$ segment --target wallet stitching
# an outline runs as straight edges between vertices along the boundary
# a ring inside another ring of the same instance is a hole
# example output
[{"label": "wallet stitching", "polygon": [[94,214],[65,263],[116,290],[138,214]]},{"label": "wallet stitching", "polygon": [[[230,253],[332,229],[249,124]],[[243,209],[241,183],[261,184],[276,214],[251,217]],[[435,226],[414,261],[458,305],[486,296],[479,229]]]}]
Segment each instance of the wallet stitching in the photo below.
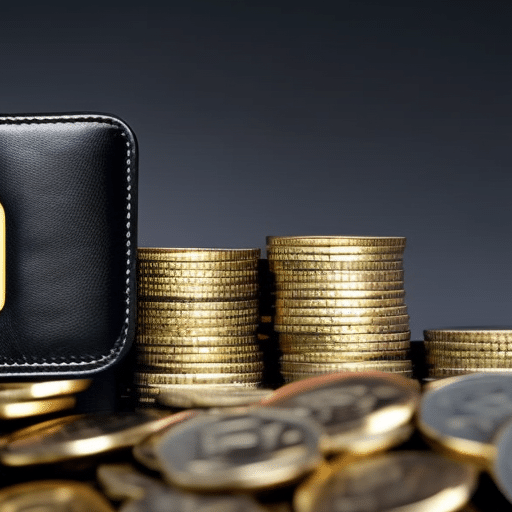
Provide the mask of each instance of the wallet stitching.
[{"label": "wallet stitching", "polygon": [[[107,354],[95,359],[93,355],[85,355],[80,357],[70,356],[66,359],[53,357],[49,361],[45,358],[31,362],[20,363],[11,358],[0,357],[1,359],[13,362],[0,364],[0,367],[20,367],[41,366],[46,367],[65,366],[69,367],[84,366],[99,366],[103,363],[113,359],[120,353],[126,342],[129,329],[130,303],[130,283],[132,250],[131,243],[132,233],[131,229],[132,179],[132,160],[135,156],[135,152],[125,127],[114,119],[97,115],[87,116],[63,116],[56,117],[5,117],[1,119],[1,124],[66,124],[86,121],[115,126],[121,130],[121,134],[126,140],[126,191],[127,195],[126,220],[126,307],[121,336],[117,339],[113,347]],[[69,362],[69,359],[83,359],[79,362]],[[77,371],[76,373],[85,372],[89,370]]]}]

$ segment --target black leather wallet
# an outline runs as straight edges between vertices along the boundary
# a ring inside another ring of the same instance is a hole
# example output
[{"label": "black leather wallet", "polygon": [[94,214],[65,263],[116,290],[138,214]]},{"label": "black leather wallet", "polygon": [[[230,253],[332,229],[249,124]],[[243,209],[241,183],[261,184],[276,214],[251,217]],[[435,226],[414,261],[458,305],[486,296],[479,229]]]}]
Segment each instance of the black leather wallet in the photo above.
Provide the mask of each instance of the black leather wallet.
[{"label": "black leather wallet", "polygon": [[137,149],[136,140],[132,130],[121,120],[109,114],[9,115],[0,116],[0,201],[4,211],[5,230],[1,243],[5,252],[0,257],[0,297],[6,298],[0,310],[0,377],[86,376],[111,366],[127,352],[134,337],[136,306]]}]

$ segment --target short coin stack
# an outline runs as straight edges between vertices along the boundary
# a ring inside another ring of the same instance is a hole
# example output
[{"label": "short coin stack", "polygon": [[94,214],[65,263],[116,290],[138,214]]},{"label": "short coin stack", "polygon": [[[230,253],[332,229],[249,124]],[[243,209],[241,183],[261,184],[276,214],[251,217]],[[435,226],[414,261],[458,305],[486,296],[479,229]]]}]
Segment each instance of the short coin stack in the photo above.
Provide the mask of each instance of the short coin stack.
[{"label": "short coin stack", "polygon": [[428,378],[438,378],[469,373],[496,372],[512,372],[512,329],[472,328],[456,328],[452,329],[436,329],[424,331],[425,347],[428,374]]},{"label": "short coin stack", "polygon": [[335,371],[358,371],[377,370],[412,375],[412,362],[408,359],[410,344],[409,318],[405,302],[403,259],[405,237],[356,237],[350,236],[302,237],[267,237],[267,251],[270,269],[275,279],[275,307],[274,328],[279,334],[279,342],[282,352],[281,373],[286,382]]},{"label": "short coin stack", "polygon": [[138,330],[136,340],[137,362],[135,382],[139,403],[153,403],[161,387],[179,386],[196,384],[257,386],[261,381],[263,366],[261,354],[257,343],[258,309],[258,293],[257,270],[260,249],[172,249],[138,248]]}]

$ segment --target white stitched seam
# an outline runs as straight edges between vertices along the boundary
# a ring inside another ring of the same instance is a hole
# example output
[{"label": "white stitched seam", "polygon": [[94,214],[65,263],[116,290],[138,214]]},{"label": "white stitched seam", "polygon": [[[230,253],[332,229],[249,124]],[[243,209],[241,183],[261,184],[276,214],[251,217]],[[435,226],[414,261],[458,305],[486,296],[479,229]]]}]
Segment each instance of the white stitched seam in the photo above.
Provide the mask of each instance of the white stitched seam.
[{"label": "white stitched seam", "polygon": [[[2,120],[16,124],[30,124],[41,123],[62,124],[92,121],[98,123],[107,124],[121,129],[121,134],[126,140],[127,151],[126,152],[126,176],[127,208],[126,219],[129,224],[131,217],[131,168],[133,152],[131,144],[125,126],[118,122],[113,118],[94,115],[70,116],[63,115],[57,118],[49,117],[14,117],[4,116],[0,122],[2,125]],[[123,323],[122,334],[115,343],[113,348],[106,354],[94,360],[94,356],[84,356],[80,358],[90,357],[90,360],[78,362],[73,362],[57,361],[55,357],[52,362],[48,362],[47,359],[43,359],[39,362],[27,363],[0,363],[0,367],[32,367],[36,366],[43,367],[65,366],[69,367],[90,366],[100,366],[102,362],[107,362],[117,356],[121,351],[126,342],[129,328],[129,319],[130,309],[127,307],[125,311],[126,316]],[[131,242],[131,231],[127,226],[126,237],[126,253],[127,275],[130,276],[131,272],[130,250]],[[129,296],[130,292],[129,277],[127,278],[125,292],[127,297],[126,301],[128,306],[130,304]],[[91,370],[85,370],[81,371],[75,370],[75,373],[86,373]]]}]

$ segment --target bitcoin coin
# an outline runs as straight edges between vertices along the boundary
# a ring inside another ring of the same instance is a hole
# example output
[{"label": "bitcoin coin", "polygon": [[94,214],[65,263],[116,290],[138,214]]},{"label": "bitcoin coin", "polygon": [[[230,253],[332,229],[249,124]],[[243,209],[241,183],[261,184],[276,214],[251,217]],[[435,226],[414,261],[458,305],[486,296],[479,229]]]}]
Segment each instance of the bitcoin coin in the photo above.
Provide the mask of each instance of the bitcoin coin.
[{"label": "bitcoin coin", "polygon": [[424,337],[426,341],[439,341],[476,342],[512,342],[512,329],[483,329],[475,328],[473,329],[451,329],[429,330],[424,330]]},{"label": "bitcoin coin", "polygon": [[139,247],[137,250],[137,256],[138,260],[166,261],[215,261],[242,260],[259,259],[261,254],[260,249],[226,249],[204,248],[143,248]]},{"label": "bitcoin coin", "polygon": [[343,255],[392,254],[394,253],[402,255],[404,251],[404,247],[383,245],[375,246],[350,246],[346,245],[314,246],[285,246],[267,245],[267,254],[269,259],[275,255],[304,255],[309,254],[318,255]]},{"label": "bitcoin coin", "polygon": [[286,308],[284,307],[276,307],[276,311],[280,316],[297,317],[306,317],[310,316],[327,317],[383,317],[390,316],[407,315],[407,306],[397,306],[399,307],[355,308],[341,307],[337,308],[305,307]]},{"label": "bitcoin coin", "polygon": [[267,398],[262,400],[261,405],[289,409],[303,417],[308,417],[318,422],[326,433],[321,442],[322,451],[330,453],[338,452],[369,453],[391,445],[384,446],[382,435],[393,432],[403,426],[410,424],[420,401],[420,389],[417,382],[404,377],[374,371],[363,374],[349,372],[324,375],[284,385]]},{"label": "bitcoin coin", "polygon": [[270,270],[276,273],[286,270],[290,271],[297,270],[341,271],[384,271],[403,270],[403,260],[389,261],[334,261],[294,260],[273,260],[269,262]]},{"label": "bitcoin coin", "polygon": [[437,383],[435,387],[427,389],[423,395],[419,410],[418,426],[423,435],[437,447],[459,458],[487,466],[495,458],[495,448],[491,441],[498,431],[512,416],[512,373],[493,373],[483,374],[469,374]]},{"label": "bitcoin coin", "polygon": [[400,324],[378,325],[366,324],[368,325],[293,325],[275,324],[274,327],[275,331],[281,333],[302,334],[306,333],[315,334],[369,334],[373,333],[378,334],[405,332],[409,330],[409,326],[408,323],[402,323]]},{"label": "bitcoin coin", "polygon": [[305,283],[319,283],[324,284],[348,282],[357,282],[382,281],[386,282],[395,281],[403,281],[404,275],[404,270],[390,271],[318,271],[294,270],[292,271],[283,271],[275,273],[275,279],[276,283],[286,282]]},{"label": "bitcoin coin", "polygon": [[334,344],[355,343],[399,341],[408,341],[410,338],[410,331],[386,333],[380,333],[328,334],[315,333],[309,334],[300,333],[298,334],[280,333],[279,338],[280,342],[298,344],[323,344],[330,343]]},{"label": "bitcoin coin", "polygon": [[317,424],[309,419],[300,417],[292,412],[267,408],[253,408],[242,413],[230,414],[200,415],[166,432],[156,443],[156,453],[165,477],[171,483],[184,488],[206,491],[243,491],[265,489],[290,483],[299,479],[321,463],[322,459],[318,446],[322,434]]},{"label": "bitcoin coin", "polygon": [[158,334],[149,334],[139,333],[136,338],[136,343],[142,345],[158,345],[164,347],[174,346],[181,347],[213,347],[254,345],[256,341],[256,337],[254,333],[250,335],[212,335],[190,336],[166,335],[165,332]]},{"label": "bitcoin coin", "polygon": [[64,380],[54,381],[32,382],[0,383],[0,403],[6,401],[11,402],[66,395],[80,392],[88,388],[93,380],[89,379],[77,379],[75,380]]},{"label": "bitcoin coin", "polygon": [[138,385],[154,385],[181,384],[192,384],[196,383],[201,384],[224,384],[247,383],[259,383],[262,379],[262,372],[251,373],[247,372],[233,373],[186,373],[178,374],[138,372],[135,372],[135,383]]},{"label": "bitcoin coin", "polygon": [[283,326],[289,325],[298,326],[341,326],[364,325],[378,325],[380,326],[406,324],[409,320],[409,315],[389,316],[359,316],[355,317],[351,316],[295,316],[276,314],[274,318],[274,323]]},{"label": "bitcoin coin", "polygon": [[114,509],[106,499],[91,486],[87,484],[65,480],[44,480],[35,482],[27,482],[7,487],[0,490],[0,509],[6,512],[38,511],[43,512],[72,510],[94,512],[114,512]]},{"label": "bitcoin coin", "polygon": [[290,281],[282,282],[276,281],[275,286],[276,292],[292,290],[310,290],[333,291],[338,291],[342,292],[347,291],[378,291],[399,290],[403,290],[404,282],[396,280],[397,281],[369,281],[347,282],[324,282],[320,283],[315,281],[311,282],[298,282]]},{"label": "bitcoin coin", "polygon": [[283,353],[280,359],[284,362],[326,363],[335,363],[355,361],[390,360],[399,360],[408,358],[409,350],[403,350],[369,351],[326,351],[294,353]]},{"label": "bitcoin coin", "polygon": [[266,236],[266,242],[268,246],[312,246],[316,247],[325,246],[380,246],[393,246],[406,247],[406,237],[384,237],[362,236]]},{"label": "bitcoin coin", "polygon": [[[325,512],[334,510],[359,511],[367,510],[406,511],[452,512],[459,509],[468,501],[476,488],[478,475],[475,468],[443,457],[437,454],[419,451],[398,451],[369,459],[356,461],[316,473],[299,487],[294,496],[293,504],[295,512]],[[337,504],[335,509],[332,504]]]},{"label": "bitcoin coin", "polygon": [[54,419],[19,430],[7,436],[0,450],[0,459],[3,464],[10,466],[21,466],[51,463],[80,458],[134,445],[145,437],[191,417],[194,413],[188,410],[187,412],[163,417],[148,413],[126,413],[77,415]]}]

